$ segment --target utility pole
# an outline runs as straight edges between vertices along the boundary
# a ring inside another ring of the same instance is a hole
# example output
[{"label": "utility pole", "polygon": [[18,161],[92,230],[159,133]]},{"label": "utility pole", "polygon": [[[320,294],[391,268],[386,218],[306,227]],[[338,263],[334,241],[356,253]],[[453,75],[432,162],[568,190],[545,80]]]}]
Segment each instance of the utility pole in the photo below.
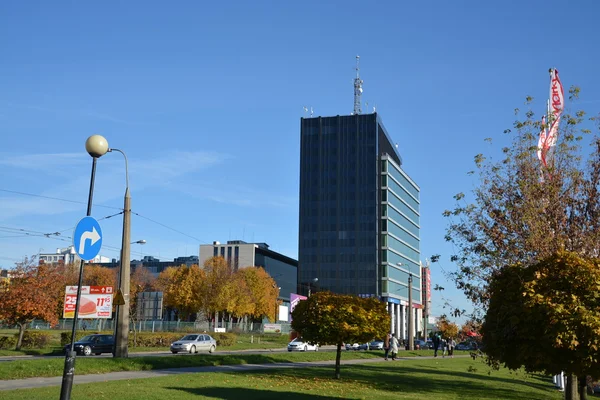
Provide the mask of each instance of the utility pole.
[{"label": "utility pole", "polygon": [[408,280],[408,309],[408,338],[409,350],[414,350],[414,332],[413,334],[414,326],[413,310],[412,291],[412,274],[410,272]]}]

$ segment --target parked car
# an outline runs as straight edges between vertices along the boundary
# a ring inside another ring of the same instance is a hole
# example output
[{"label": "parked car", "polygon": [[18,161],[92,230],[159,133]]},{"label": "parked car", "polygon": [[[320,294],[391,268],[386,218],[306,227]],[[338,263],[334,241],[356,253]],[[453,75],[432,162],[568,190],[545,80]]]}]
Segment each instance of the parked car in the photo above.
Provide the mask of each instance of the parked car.
[{"label": "parked car", "polygon": [[288,344],[287,348],[289,352],[296,351],[318,351],[319,349],[319,345],[317,344],[312,344],[306,341],[303,338],[299,337],[294,339]]},{"label": "parked car", "polygon": [[217,345],[216,340],[209,335],[205,334],[188,334],[182,338],[177,341],[172,343],[170,347],[170,351],[174,354],[181,352],[197,353],[200,351],[207,351],[212,354],[216,349]]},{"label": "parked car", "polygon": [[369,343],[361,343],[363,344],[359,344],[358,349],[359,350],[369,350],[370,348]]},{"label": "parked car", "polygon": [[434,345],[432,339],[427,339],[426,344],[427,342],[427,348],[430,349],[434,349]]},{"label": "parked car", "polygon": [[359,344],[357,343],[352,343],[354,344],[346,343],[345,346],[346,350],[359,350]]},{"label": "parked car", "polygon": [[467,351],[473,350],[477,350],[477,345],[475,342],[469,341],[464,341],[459,343],[458,343],[455,348],[455,350],[469,350]]},{"label": "parked car", "polygon": [[[114,349],[114,338],[112,335],[104,334],[91,334],[93,335],[88,335],[80,339],[74,343],[74,349],[77,354],[88,356],[92,354],[99,355],[103,353],[112,353]],[[65,353],[70,350],[70,343],[64,347]]]},{"label": "parked car", "polygon": [[374,340],[368,344],[368,348],[371,350],[383,350],[384,342],[381,340]]},{"label": "parked car", "polygon": [[418,339],[417,339],[415,340],[414,341],[414,348],[417,349],[423,350],[428,349],[428,346],[426,341]]}]

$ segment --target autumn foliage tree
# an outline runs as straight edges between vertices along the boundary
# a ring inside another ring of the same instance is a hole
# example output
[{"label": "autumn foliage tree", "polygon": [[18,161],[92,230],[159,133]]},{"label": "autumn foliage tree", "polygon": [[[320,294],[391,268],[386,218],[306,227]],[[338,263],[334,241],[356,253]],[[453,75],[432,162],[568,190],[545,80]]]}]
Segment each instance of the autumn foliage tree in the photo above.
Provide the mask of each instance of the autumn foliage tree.
[{"label": "autumn foliage tree", "polygon": [[[599,314],[593,315],[581,307],[573,308],[572,304],[580,299],[579,291],[588,283],[587,291],[595,294],[599,286],[572,270],[562,271],[581,281],[556,291],[546,290],[550,282],[539,285],[533,283],[538,277],[531,274],[553,260],[562,259],[564,251],[578,255],[585,262],[592,262],[597,255],[600,237],[600,137],[592,131],[597,117],[587,118],[583,110],[569,112],[567,108],[560,123],[557,145],[552,150],[547,167],[543,167],[537,157],[539,131],[542,127],[540,120],[531,110],[523,114],[516,109],[517,118],[512,128],[505,131],[510,141],[501,151],[499,160],[492,155],[479,154],[474,159],[479,174],[479,182],[470,197],[460,193],[455,196],[456,208],[443,212],[449,219],[446,240],[452,242],[457,252],[451,258],[459,267],[452,275],[456,284],[479,309],[486,312],[483,339],[487,340],[486,351],[498,360],[509,349],[499,341],[485,336],[495,333],[501,336],[510,333],[512,340],[528,343],[533,339],[529,335],[538,321],[552,322],[552,330],[543,334],[545,343],[553,342],[561,351],[565,348],[556,342],[577,332],[573,324],[557,324],[540,313],[546,309],[539,304],[534,307],[533,300],[555,305],[558,313],[568,309],[577,313],[577,319],[585,315],[592,320],[600,318]],[[551,370],[548,356],[559,364],[561,353],[539,343],[507,364],[515,368],[520,361],[529,369]],[[512,306],[516,306],[515,312],[528,319],[529,330],[514,329],[510,330],[495,321]],[[571,362],[580,364],[580,373],[591,368],[588,362],[596,362],[595,348],[590,346],[587,351],[572,343]],[[530,298],[527,308],[522,308],[523,296],[518,294],[520,282],[515,279],[522,274],[530,286],[528,294]],[[536,364],[527,357],[530,352],[536,352],[541,360]],[[579,93],[579,88],[571,88],[569,100],[575,100]],[[580,261],[560,262],[569,269]],[[582,144],[589,145],[590,153],[584,153]],[[567,283],[559,273],[555,278]],[[582,321],[586,324],[596,324],[594,320]],[[572,365],[568,370],[577,371]],[[511,349],[514,354],[520,351]]]},{"label": "autumn foliage tree", "polygon": [[11,271],[11,278],[0,292],[0,320],[9,325],[17,325],[19,329],[18,339],[16,345],[16,350],[20,350],[24,333],[27,325],[36,319],[41,319],[55,325],[59,320],[56,312],[58,300],[51,289],[55,282],[59,280],[57,269],[46,265],[39,266],[20,266]]},{"label": "autumn foliage tree", "polygon": [[318,292],[298,304],[292,313],[292,328],[300,334],[305,340],[323,345],[337,345],[335,372],[335,378],[340,379],[340,370],[341,350],[344,343],[363,343],[378,338],[382,338],[390,331],[390,317],[384,303],[375,298],[361,298],[357,296],[335,294],[328,292]]},{"label": "autumn foliage tree", "polygon": [[201,293],[199,289],[203,283],[204,279],[204,272],[196,264],[189,267],[183,265],[179,267],[170,267],[161,272],[158,278],[157,285],[163,292],[164,305],[176,308],[179,312],[182,319],[185,319],[199,310],[202,304]]},{"label": "autumn foliage tree", "polygon": [[443,338],[457,338],[459,330],[457,325],[449,320],[444,316],[439,318],[436,328],[438,332],[439,331]]}]

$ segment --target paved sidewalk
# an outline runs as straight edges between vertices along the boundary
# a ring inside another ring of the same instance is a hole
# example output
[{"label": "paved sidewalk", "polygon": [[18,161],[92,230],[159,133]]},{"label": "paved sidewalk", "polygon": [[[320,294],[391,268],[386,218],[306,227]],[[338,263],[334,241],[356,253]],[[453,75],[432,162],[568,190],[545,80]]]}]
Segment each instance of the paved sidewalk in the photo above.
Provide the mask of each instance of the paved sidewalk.
[{"label": "paved sidewalk", "polygon": [[[222,372],[235,371],[263,370],[281,368],[296,368],[319,367],[335,365],[335,360],[327,360],[329,361],[288,363],[258,364],[230,365],[195,367],[179,368],[145,371],[129,371],[115,372],[103,374],[75,375],[74,380],[74,384],[80,384],[118,380],[140,379],[167,376],[188,373]],[[0,381],[0,391],[53,386],[60,386],[62,383],[62,375],[57,377],[33,378],[14,380],[4,380]],[[387,362],[380,358],[367,359],[342,360],[340,365],[357,364],[379,362]],[[425,356],[421,357],[398,357],[397,360],[430,359],[435,358],[431,356]],[[462,356],[454,356],[458,358],[469,357],[460,355]]]}]

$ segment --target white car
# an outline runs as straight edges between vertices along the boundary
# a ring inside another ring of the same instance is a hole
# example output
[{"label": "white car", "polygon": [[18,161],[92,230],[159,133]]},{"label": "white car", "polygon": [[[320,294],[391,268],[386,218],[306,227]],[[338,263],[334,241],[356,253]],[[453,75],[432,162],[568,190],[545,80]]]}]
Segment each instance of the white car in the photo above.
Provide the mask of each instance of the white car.
[{"label": "white car", "polygon": [[209,335],[205,334],[188,334],[181,339],[171,344],[170,349],[173,354],[176,354],[180,352],[198,353],[200,351],[207,351],[212,354],[216,349],[216,340]]},{"label": "white car", "polygon": [[303,340],[302,338],[295,338],[288,344],[287,348],[289,352],[296,351],[318,351],[319,349],[319,345],[317,344],[312,344]]},{"label": "white car", "polygon": [[346,343],[345,346],[346,350],[359,350],[359,346],[361,346],[357,343],[349,344],[351,343]]}]

